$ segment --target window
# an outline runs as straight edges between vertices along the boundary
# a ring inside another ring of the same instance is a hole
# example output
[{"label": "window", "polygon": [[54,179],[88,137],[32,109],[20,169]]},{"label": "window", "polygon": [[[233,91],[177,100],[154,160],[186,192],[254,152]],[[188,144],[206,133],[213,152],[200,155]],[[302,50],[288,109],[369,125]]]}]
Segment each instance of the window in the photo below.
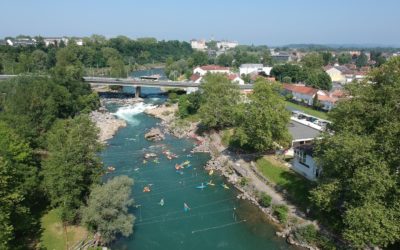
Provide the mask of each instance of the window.
[{"label": "window", "polygon": [[300,163],[306,167],[309,168],[309,167],[306,163],[306,153],[305,155],[304,151],[300,150],[295,150],[295,156],[296,158],[299,162]]}]

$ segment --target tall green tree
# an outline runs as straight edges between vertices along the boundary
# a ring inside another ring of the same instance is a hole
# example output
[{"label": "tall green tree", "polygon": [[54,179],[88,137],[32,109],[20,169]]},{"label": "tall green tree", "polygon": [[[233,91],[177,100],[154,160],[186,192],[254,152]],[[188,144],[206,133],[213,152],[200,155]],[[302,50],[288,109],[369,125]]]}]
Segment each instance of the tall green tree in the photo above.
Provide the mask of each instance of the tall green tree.
[{"label": "tall green tree", "polygon": [[366,66],[367,66],[368,62],[368,58],[366,54],[363,51],[357,58],[355,64],[356,62],[356,66],[359,68]]},{"label": "tall green tree", "polygon": [[234,138],[242,147],[261,152],[268,150],[275,149],[281,146],[286,147],[290,145],[290,135],[287,126],[290,118],[290,114],[286,109],[285,103],[279,92],[279,87],[262,79],[260,79],[255,82],[254,91],[249,97],[249,101],[244,104],[243,110],[239,119],[238,126],[235,130]]},{"label": "tall green tree", "polygon": [[37,202],[39,181],[38,176],[38,169],[35,164],[32,150],[26,141],[18,135],[4,122],[0,121],[0,228],[0,249],[12,249],[18,246],[17,242],[22,237],[32,231],[37,222],[31,212],[31,210]]},{"label": "tall green tree", "polygon": [[338,59],[338,63],[341,65],[347,64],[351,63],[352,59],[352,56],[348,53],[341,53],[340,55],[339,53]]},{"label": "tall green tree", "polygon": [[[354,97],[343,101],[329,114],[335,134],[326,134],[319,144],[317,152],[317,159],[323,170],[320,183],[316,189],[312,191],[312,200],[331,220],[338,231],[357,248],[363,248],[367,246],[378,246],[383,247],[396,242],[400,242],[400,180],[399,176],[400,156],[400,118],[399,114],[400,92],[400,58],[395,58],[372,72],[370,78],[364,84],[350,85],[349,92]],[[375,84],[369,84],[369,80]]]},{"label": "tall green tree", "polygon": [[103,185],[94,187],[89,197],[87,206],[82,209],[82,221],[88,228],[90,230],[95,233],[99,233],[101,238],[101,244],[105,245],[116,239],[117,235],[121,234],[126,237],[132,234],[135,217],[127,211],[134,203],[131,197],[131,193],[133,182],[133,180],[126,176],[118,176],[108,181]]},{"label": "tall green tree", "polygon": [[326,72],[321,69],[309,69],[308,71],[307,69],[308,75],[305,81],[306,85],[319,89],[326,90],[331,90],[332,86],[332,81],[330,77]]},{"label": "tall green tree", "polygon": [[65,221],[71,222],[75,220],[77,215],[77,210],[88,196],[92,184],[98,183],[102,170],[98,155],[97,155],[101,147],[97,140],[97,129],[87,116],[78,116],[73,119],[62,120],[57,122],[48,133],[47,141],[48,157],[44,160],[42,173],[43,177],[43,183],[46,191],[50,198],[52,206],[61,208],[62,218]]},{"label": "tall green tree", "polygon": [[207,74],[204,78],[204,83],[201,85],[201,89],[203,97],[203,101],[200,107],[199,112],[202,124],[210,128],[216,128],[218,129],[234,125],[235,120],[236,108],[240,100],[240,93],[238,85],[229,81],[225,75],[221,74]]},{"label": "tall green tree", "polygon": [[305,55],[301,60],[302,63],[305,67],[313,69],[317,69],[321,68],[324,64],[324,61],[322,55],[318,53],[314,52],[313,52]]}]

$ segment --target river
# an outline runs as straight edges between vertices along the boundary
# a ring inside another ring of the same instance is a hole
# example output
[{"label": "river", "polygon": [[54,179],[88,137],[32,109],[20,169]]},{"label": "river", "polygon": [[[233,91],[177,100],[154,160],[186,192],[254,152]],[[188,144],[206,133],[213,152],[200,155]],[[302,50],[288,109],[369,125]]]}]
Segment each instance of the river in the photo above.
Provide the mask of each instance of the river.
[{"label": "river", "polygon": [[[105,178],[121,175],[126,175],[134,179],[133,194],[135,205],[130,211],[136,216],[133,234],[128,238],[120,237],[118,241],[110,247],[114,249],[152,249],[188,249],[192,250],[217,249],[244,249],[248,250],[257,249],[293,249],[281,238],[275,236],[275,227],[269,223],[266,217],[253,205],[248,202],[236,198],[237,192],[231,185],[228,190],[222,186],[225,182],[223,178],[215,174],[211,175],[202,168],[211,156],[203,153],[190,154],[191,150],[194,146],[194,141],[189,139],[180,139],[167,135],[164,141],[158,142],[150,142],[144,139],[144,135],[148,129],[157,126],[159,120],[143,113],[144,110],[164,101],[162,97],[157,98],[146,98],[144,102],[126,107],[121,107],[114,105],[107,105],[108,109],[120,118],[126,120],[128,125],[117,133],[113,139],[109,140],[108,145],[101,155],[105,166],[115,166],[116,170]],[[189,160],[191,166],[177,172],[174,164],[180,164]],[[156,160],[143,161],[144,154],[151,152],[157,154]],[[170,160],[163,154],[166,150],[177,155],[178,158]],[[214,184],[202,189],[196,187],[211,180]],[[151,192],[146,193],[142,192],[145,186],[150,187]],[[151,91],[153,95],[156,90],[143,88],[144,93]],[[184,211],[184,203],[191,209]],[[159,205],[162,198],[165,205]]]}]

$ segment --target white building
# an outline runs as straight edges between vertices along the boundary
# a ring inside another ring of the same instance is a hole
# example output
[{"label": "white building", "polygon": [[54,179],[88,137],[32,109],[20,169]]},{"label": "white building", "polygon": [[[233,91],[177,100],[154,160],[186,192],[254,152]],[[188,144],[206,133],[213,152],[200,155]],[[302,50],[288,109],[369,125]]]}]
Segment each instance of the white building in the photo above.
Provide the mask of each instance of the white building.
[{"label": "white building", "polygon": [[190,40],[192,49],[199,50],[203,51],[207,49],[206,41],[204,40]]},{"label": "white building", "polygon": [[52,45],[56,46],[60,45],[61,41],[62,42],[66,45],[68,44],[69,40],[67,37],[45,37],[47,38],[43,38],[44,44],[45,42],[45,46],[49,46]]},{"label": "white building", "polygon": [[267,75],[270,75],[270,73],[272,69],[272,67],[264,67],[263,64],[242,64],[239,69],[239,74],[241,75],[245,74],[246,76],[247,74],[258,73],[256,74],[263,72]]},{"label": "white building", "polygon": [[311,144],[305,144],[299,146],[294,149],[294,158],[291,166],[293,170],[302,175],[308,179],[314,181],[318,178],[321,172],[321,168],[318,167],[313,157],[314,146]]},{"label": "white building", "polygon": [[228,67],[224,67],[216,65],[206,65],[204,66],[197,67],[193,70],[193,74],[198,74],[201,76],[203,76],[207,74],[208,73],[215,73],[230,74],[230,68]]},{"label": "white building", "polygon": [[45,37],[47,38],[43,38],[43,40],[45,44],[45,46],[49,46],[51,45],[58,46],[62,41],[66,46],[72,39],[78,46],[82,46],[83,44],[83,39],[77,38],[71,39],[67,37]]},{"label": "white building", "polygon": [[217,42],[217,48],[220,50],[225,50],[234,48],[238,46],[239,44],[238,42],[234,41],[221,41]]}]

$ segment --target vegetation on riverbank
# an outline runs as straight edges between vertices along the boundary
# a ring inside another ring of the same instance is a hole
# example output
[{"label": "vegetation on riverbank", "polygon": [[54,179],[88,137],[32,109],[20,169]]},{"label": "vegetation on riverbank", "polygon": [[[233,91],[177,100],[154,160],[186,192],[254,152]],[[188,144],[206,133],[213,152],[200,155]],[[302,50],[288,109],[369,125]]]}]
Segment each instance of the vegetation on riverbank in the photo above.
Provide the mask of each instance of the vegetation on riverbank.
[{"label": "vegetation on riverbank", "polygon": [[[38,243],[41,236],[41,225],[47,229],[49,224],[56,223],[56,216],[51,213],[41,219],[42,215],[55,208],[64,226],[71,227],[80,225],[80,208],[85,205],[93,185],[100,183],[100,176],[104,173],[98,155],[101,148],[97,140],[97,130],[88,117],[88,113],[99,107],[99,97],[91,91],[90,86],[82,81],[82,65],[75,50],[75,46],[69,46],[57,51],[55,66],[49,69],[50,74],[46,76],[40,75],[24,75],[2,82],[0,89],[2,96],[0,101],[0,222],[2,230],[0,230],[0,249],[22,249],[31,248]],[[46,244],[52,244],[47,237]]]}]

